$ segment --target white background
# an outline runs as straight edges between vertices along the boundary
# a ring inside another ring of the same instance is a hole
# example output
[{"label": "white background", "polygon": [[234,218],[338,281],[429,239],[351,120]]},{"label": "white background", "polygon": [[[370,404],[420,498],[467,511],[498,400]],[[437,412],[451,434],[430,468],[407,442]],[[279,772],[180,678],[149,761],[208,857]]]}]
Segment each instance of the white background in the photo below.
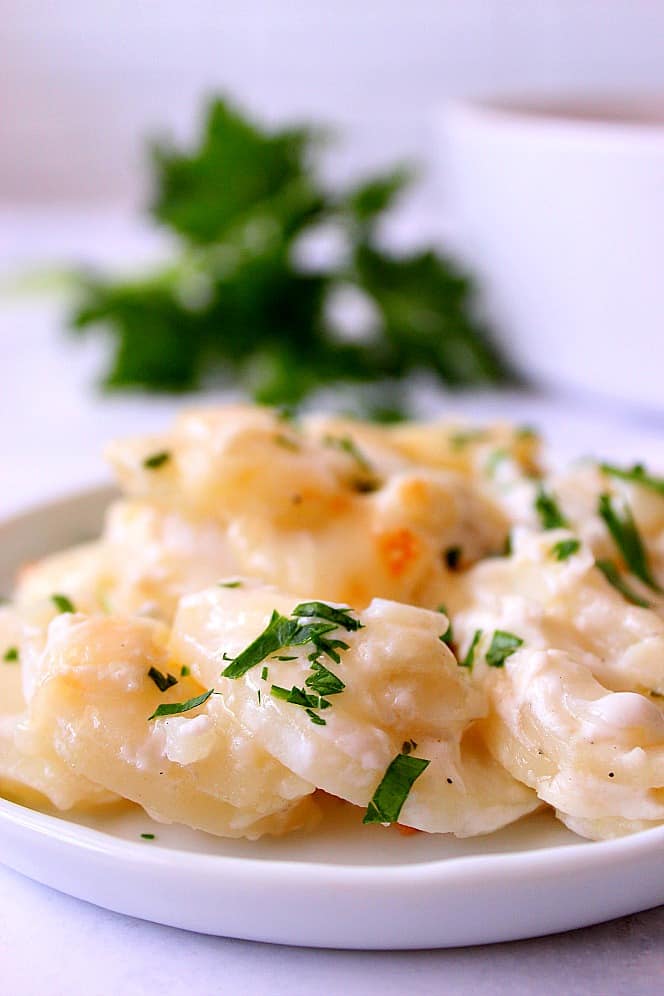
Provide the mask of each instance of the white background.
[{"label": "white background", "polygon": [[231,93],[263,117],[280,120],[287,116],[322,118],[342,127],[347,144],[339,154],[339,168],[413,155],[427,163],[431,158],[431,114],[445,95],[497,91],[639,91],[664,87],[664,5],[658,0],[338,0],[187,0],[2,0],[0,22],[0,71],[2,75],[2,105],[0,113],[0,198],[25,200],[62,198],[135,199],[143,134],[169,127],[187,131],[202,93],[216,89]]}]

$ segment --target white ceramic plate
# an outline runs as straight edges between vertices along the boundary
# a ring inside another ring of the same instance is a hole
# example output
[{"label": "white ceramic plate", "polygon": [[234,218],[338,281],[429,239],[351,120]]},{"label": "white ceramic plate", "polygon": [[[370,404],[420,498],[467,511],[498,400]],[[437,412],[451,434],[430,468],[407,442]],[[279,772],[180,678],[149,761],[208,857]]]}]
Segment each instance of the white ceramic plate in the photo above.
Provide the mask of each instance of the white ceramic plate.
[{"label": "white ceramic plate", "polygon": [[[418,948],[474,944],[529,937],[591,924],[664,903],[664,827],[614,841],[597,843],[582,841],[547,814],[537,814],[490,836],[463,841],[443,836],[402,836],[394,829],[361,826],[354,808],[331,802],[329,817],[318,832],[256,842],[228,841],[183,828],[154,823],[137,808],[100,819],[53,816],[0,800],[0,860],[19,872],[66,893],[116,911],[162,923],[211,934],[311,946],[354,948]],[[0,591],[7,590],[20,563],[97,534],[111,492],[106,489],[83,493],[24,514],[0,525]],[[141,833],[154,833],[154,841],[141,840]]]}]

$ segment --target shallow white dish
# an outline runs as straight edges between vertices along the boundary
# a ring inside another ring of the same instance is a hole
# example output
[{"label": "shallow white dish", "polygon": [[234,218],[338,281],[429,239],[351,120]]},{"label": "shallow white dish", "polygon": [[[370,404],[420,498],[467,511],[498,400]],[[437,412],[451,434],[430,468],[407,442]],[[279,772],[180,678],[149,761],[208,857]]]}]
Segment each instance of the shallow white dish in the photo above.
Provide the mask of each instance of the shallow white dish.
[{"label": "shallow white dish", "polygon": [[[23,874],[73,896],[122,913],[203,933],[308,946],[389,949],[466,945],[529,937],[587,925],[664,903],[664,827],[614,841],[595,843],[580,840],[547,814],[537,814],[495,834],[465,841],[421,834],[403,837],[394,829],[361,826],[355,808],[333,804],[320,831],[253,843],[223,840],[179,827],[156,824],[137,808],[96,818],[56,818],[0,799],[0,860]],[[7,590],[20,563],[97,534],[111,490],[90,491],[34,510],[0,525],[0,591]],[[141,833],[154,833],[155,840],[141,840]]]}]

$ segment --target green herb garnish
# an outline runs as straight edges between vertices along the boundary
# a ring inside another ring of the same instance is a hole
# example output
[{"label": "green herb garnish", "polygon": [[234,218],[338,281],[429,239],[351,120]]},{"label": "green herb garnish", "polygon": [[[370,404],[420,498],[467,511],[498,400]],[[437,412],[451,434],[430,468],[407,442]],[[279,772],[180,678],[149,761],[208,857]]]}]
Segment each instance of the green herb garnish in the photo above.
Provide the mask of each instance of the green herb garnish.
[{"label": "green herb garnish", "polygon": [[625,561],[630,571],[645,584],[655,591],[662,591],[651,573],[646,551],[631,510],[627,504],[623,503],[622,511],[615,506],[610,495],[606,493],[599,496],[598,505],[598,513],[604,521],[615,544]]},{"label": "green herb garnish", "polygon": [[299,618],[310,618],[323,619],[349,631],[356,631],[363,628],[362,622],[351,615],[353,610],[348,607],[335,607],[320,601],[312,601],[298,604],[292,611],[292,616]]},{"label": "green herb garnish", "polygon": [[181,666],[180,675],[182,677],[186,677],[190,676],[191,672],[189,667],[186,665]]},{"label": "green herb garnish", "polygon": [[664,478],[649,474],[643,464],[638,463],[626,468],[622,468],[612,464],[606,463],[601,463],[600,468],[603,473],[631,483],[635,483],[664,496]]},{"label": "green herb garnish", "polygon": [[297,441],[282,433],[277,433],[274,438],[275,443],[285,449],[292,451],[300,451],[300,445]]},{"label": "green herb garnish", "polygon": [[316,638],[320,638],[338,627],[333,623],[302,623],[297,619],[289,619],[274,610],[266,628],[249,646],[236,657],[231,659],[221,676],[234,679],[242,677],[252,668],[283,647],[300,646],[311,642]]},{"label": "green herb garnish", "polygon": [[3,660],[6,662],[14,662],[18,661],[19,657],[19,650],[17,646],[11,646],[7,648],[3,656]]},{"label": "green herb garnish", "polygon": [[140,837],[144,840],[154,840],[155,838],[155,834],[151,833],[141,833]]},{"label": "green herb garnish", "polygon": [[263,681],[267,680],[268,676],[268,668],[269,667],[265,666],[262,669],[261,674],[261,678]]},{"label": "green herb garnish", "polygon": [[508,657],[514,653],[517,649],[523,645],[523,640],[517,636],[506,631],[496,630],[493,635],[491,643],[486,655],[486,664],[492,667],[502,667]]},{"label": "green herb garnish", "polygon": [[281,700],[304,708],[310,719],[317,725],[326,725],[326,721],[316,713],[313,712],[314,709],[322,709],[329,708],[331,704],[325,699],[320,696],[307,693],[305,689],[293,686],[290,690],[276,685],[272,685],[270,691],[271,695],[276,698]]},{"label": "green herb garnish", "polygon": [[482,428],[471,428],[457,431],[450,435],[449,440],[451,447],[455,450],[459,450],[463,449],[470,444],[483,441],[487,439],[487,430]]},{"label": "green herb garnish", "polygon": [[311,666],[314,671],[305,681],[305,685],[321,696],[339,694],[346,688],[345,683],[326,667],[318,661],[314,661]]},{"label": "green herb garnish", "polygon": [[549,553],[558,561],[564,561],[579,551],[582,542],[575,538],[561,540],[552,546]]},{"label": "green herb garnish", "polygon": [[475,654],[477,646],[483,634],[482,629],[476,630],[466,653],[463,659],[458,661],[458,665],[472,670],[474,663]]},{"label": "green herb garnish", "polygon": [[446,616],[448,621],[448,626],[444,633],[438,638],[449,647],[453,642],[454,637],[453,632],[453,624],[445,606],[442,604],[438,606],[436,611]]},{"label": "green herb garnish", "polygon": [[546,491],[544,487],[540,486],[537,493],[535,501],[535,509],[539,517],[543,529],[548,530],[558,528],[566,528],[569,524],[560,509],[553,495]]},{"label": "green herb garnish", "polygon": [[160,468],[171,459],[171,452],[163,450],[152,454],[143,460],[143,467],[151,470]]},{"label": "green herb garnish", "polygon": [[238,588],[242,586],[242,581],[238,580],[233,580],[235,581],[218,582],[218,586],[220,587],[232,589]]},{"label": "green herb garnish", "polygon": [[343,436],[339,437],[331,435],[326,435],[322,441],[326,446],[337,449],[354,459],[360,469],[367,474],[373,474],[373,468],[369,461],[359,448],[353,439],[349,436]]},{"label": "green herb garnish", "polygon": [[620,592],[627,601],[642,608],[649,608],[651,603],[633,591],[621,575],[615,564],[608,560],[604,559],[595,560],[595,565],[602,573],[606,579],[616,590]]},{"label": "green herb garnish", "polygon": [[410,754],[399,753],[388,767],[370,802],[363,820],[363,824],[382,823],[397,823],[401,811],[414,783],[429,765],[430,761],[425,759],[415,757]]},{"label": "green herb garnish", "polygon": [[164,716],[169,716],[184,713],[196,708],[206,702],[214,692],[214,688],[209,690],[195,697],[180,703],[166,703],[159,705],[155,711],[147,720],[150,720]]},{"label": "green herb garnish", "polygon": [[65,594],[56,593],[51,595],[51,600],[60,613],[75,613],[76,609],[73,603]]},{"label": "green herb garnish", "polygon": [[146,672],[161,692],[165,692],[169,688],[178,683],[178,679],[170,673],[164,674],[153,666]]}]

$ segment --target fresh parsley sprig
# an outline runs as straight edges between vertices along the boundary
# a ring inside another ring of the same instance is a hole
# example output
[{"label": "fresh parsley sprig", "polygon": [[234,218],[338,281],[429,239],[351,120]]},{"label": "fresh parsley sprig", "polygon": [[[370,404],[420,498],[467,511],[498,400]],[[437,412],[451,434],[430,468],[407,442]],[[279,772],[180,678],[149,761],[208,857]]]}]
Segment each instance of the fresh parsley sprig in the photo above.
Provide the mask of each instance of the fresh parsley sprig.
[{"label": "fresh parsley sprig", "polygon": [[[223,99],[209,102],[198,138],[188,149],[164,142],[152,145],[152,216],[169,230],[175,245],[173,257],[158,269],[123,280],[93,273],[79,274],[79,298],[71,321],[74,330],[109,329],[116,344],[112,364],[105,377],[107,387],[183,391],[220,374],[265,404],[296,404],[319,387],[332,384],[375,385],[374,409],[394,409],[395,381],[412,371],[424,371],[453,386],[514,380],[509,367],[478,320],[470,282],[449,259],[429,247],[398,255],[385,249],[378,237],[380,225],[410,181],[410,170],[392,169],[342,190],[331,191],[317,169],[323,147],[319,130],[306,127],[264,128]],[[344,257],[337,265],[312,270],[300,249],[304,240],[323,224],[336,226],[346,241]],[[366,335],[350,341],[335,317],[334,298],[349,287],[371,303],[374,320]],[[366,388],[356,388],[357,409],[362,410]]]}]

